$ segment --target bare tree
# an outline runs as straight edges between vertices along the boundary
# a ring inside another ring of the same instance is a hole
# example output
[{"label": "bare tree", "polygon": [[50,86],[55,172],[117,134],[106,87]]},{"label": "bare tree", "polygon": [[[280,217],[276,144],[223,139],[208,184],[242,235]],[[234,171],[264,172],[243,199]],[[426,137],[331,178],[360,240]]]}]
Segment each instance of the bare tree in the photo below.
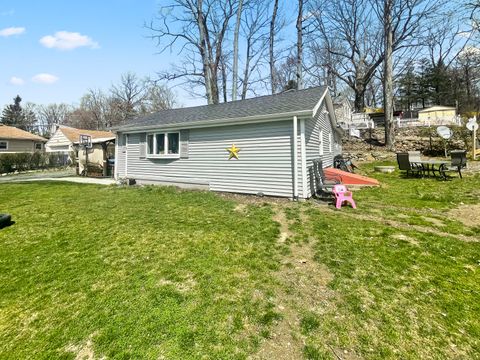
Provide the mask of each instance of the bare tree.
[{"label": "bare tree", "polygon": [[269,57],[270,75],[270,79],[271,93],[274,94],[276,89],[276,84],[275,63],[274,47],[275,41],[275,35],[278,28],[277,26],[278,4],[279,4],[278,0],[274,0],[272,15],[270,23],[269,49]]},{"label": "bare tree", "polygon": [[316,30],[313,34],[311,42],[324,52],[324,61],[318,65],[327,67],[329,72],[334,75],[352,89],[355,95],[355,109],[361,111],[365,106],[365,92],[368,84],[383,61],[382,29],[368,0],[315,0],[310,8],[310,12],[314,18]]},{"label": "bare tree", "polygon": [[264,60],[267,53],[269,44],[268,29],[269,24],[268,11],[268,3],[263,0],[250,1],[245,9],[245,17],[242,23],[241,32],[245,43],[243,75],[241,80],[242,84],[241,99],[245,99],[249,90],[256,94],[256,84],[261,83],[267,80],[263,73],[265,62]]},{"label": "bare tree", "polygon": [[303,89],[303,29],[304,25],[303,24],[304,18],[303,9],[305,0],[298,0],[298,11],[296,25],[297,36],[297,40],[296,47],[297,45],[296,64],[296,76],[297,90]]},{"label": "bare tree", "polygon": [[384,52],[383,50],[384,70],[383,78],[384,98],[385,128],[385,141],[386,145],[389,149],[393,149],[395,144],[395,135],[393,117],[393,56],[394,52],[402,49],[419,45],[422,39],[421,34],[423,30],[423,26],[428,18],[437,11],[437,7],[441,4],[439,0],[385,0],[381,3],[372,0],[372,5],[376,11],[379,20],[383,25]]},{"label": "bare tree", "polygon": [[196,0],[173,0],[173,5],[162,8],[157,18],[147,26],[153,33],[152,38],[156,39],[161,53],[178,45],[179,53],[183,55],[185,60],[181,65],[160,74],[161,79],[167,80],[186,79],[190,88],[192,84],[204,86],[208,104],[219,103],[219,74],[224,53],[223,48],[231,18],[237,13],[237,0]]},{"label": "bare tree", "polygon": [[238,46],[239,39],[241,22],[242,16],[243,4],[243,0],[239,0],[237,11],[236,23],[234,32],[233,51],[232,85],[232,101],[237,101],[238,79],[238,71],[239,49],[239,44]]},{"label": "bare tree", "polygon": [[66,104],[60,103],[62,104],[57,104],[39,105],[37,108],[37,120],[40,127],[43,135],[47,136],[51,135],[54,130],[55,125],[59,125],[68,123],[70,115],[73,109],[72,106]]}]

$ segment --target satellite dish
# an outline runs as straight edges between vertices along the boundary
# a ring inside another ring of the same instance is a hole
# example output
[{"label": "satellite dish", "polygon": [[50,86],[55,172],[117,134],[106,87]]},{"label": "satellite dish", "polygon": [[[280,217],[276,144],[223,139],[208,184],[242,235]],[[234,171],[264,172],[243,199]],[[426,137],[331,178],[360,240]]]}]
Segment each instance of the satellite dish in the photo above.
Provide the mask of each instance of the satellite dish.
[{"label": "satellite dish", "polygon": [[444,139],[448,140],[449,139],[452,137],[452,130],[446,126],[439,126],[438,128],[437,126],[437,131],[438,135]]}]

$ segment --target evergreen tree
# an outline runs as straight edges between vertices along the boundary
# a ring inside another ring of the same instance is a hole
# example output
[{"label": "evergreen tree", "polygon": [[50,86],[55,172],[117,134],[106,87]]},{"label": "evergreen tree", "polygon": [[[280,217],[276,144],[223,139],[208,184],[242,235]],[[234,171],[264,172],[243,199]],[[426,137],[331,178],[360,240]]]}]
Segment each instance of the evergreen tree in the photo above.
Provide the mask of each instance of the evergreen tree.
[{"label": "evergreen tree", "polygon": [[22,100],[18,94],[14,99],[14,104],[6,105],[3,110],[2,115],[0,119],[0,122],[5,125],[13,126],[17,127],[21,129],[27,130],[29,124],[27,122],[27,117],[20,104]]}]

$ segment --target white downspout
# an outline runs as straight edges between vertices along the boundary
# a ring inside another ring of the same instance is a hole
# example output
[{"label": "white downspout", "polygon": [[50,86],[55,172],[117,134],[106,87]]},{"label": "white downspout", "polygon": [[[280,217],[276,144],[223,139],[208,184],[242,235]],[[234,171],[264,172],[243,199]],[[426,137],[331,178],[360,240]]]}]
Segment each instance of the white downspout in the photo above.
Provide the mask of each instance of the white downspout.
[{"label": "white downspout", "polygon": [[306,150],[305,129],[305,119],[303,118],[304,119],[300,119],[300,137],[301,143],[300,141],[301,149],[301,163],[302,185],[302,198],[306,199],[307,197],[307,181],[306,170],[307,166],[306,159]]},{"label": "white downspout", "polygon": [[114,178],[117,182],[118,180],[118,169],[117,164],[118,166],[119,142],[119,136],[117,131],[116,135],[115,144],[115,153],[114,172]]},{"label": "white downspout", "polygon": [[293,188],[293,200],[298,200],[298,156],[297,152],[298,152],[297,125],[297,116],[294,116],[293,119],[293,183],[294,181]]}]

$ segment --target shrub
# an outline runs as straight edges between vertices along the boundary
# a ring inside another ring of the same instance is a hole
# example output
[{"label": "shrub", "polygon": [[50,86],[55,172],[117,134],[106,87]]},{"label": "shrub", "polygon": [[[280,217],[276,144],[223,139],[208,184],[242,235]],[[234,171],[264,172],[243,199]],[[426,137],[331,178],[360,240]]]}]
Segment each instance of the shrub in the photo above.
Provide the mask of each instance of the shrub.
[{"label": "shrub", "polygon": [[16,171],[22,171],[40,169],[48,167],[62,167],[67,165],[67,161],[68,155],[61,153],[51,153],[35,152],[33,153],[8,153],[0,154],[0,173],[8,173]]}]

